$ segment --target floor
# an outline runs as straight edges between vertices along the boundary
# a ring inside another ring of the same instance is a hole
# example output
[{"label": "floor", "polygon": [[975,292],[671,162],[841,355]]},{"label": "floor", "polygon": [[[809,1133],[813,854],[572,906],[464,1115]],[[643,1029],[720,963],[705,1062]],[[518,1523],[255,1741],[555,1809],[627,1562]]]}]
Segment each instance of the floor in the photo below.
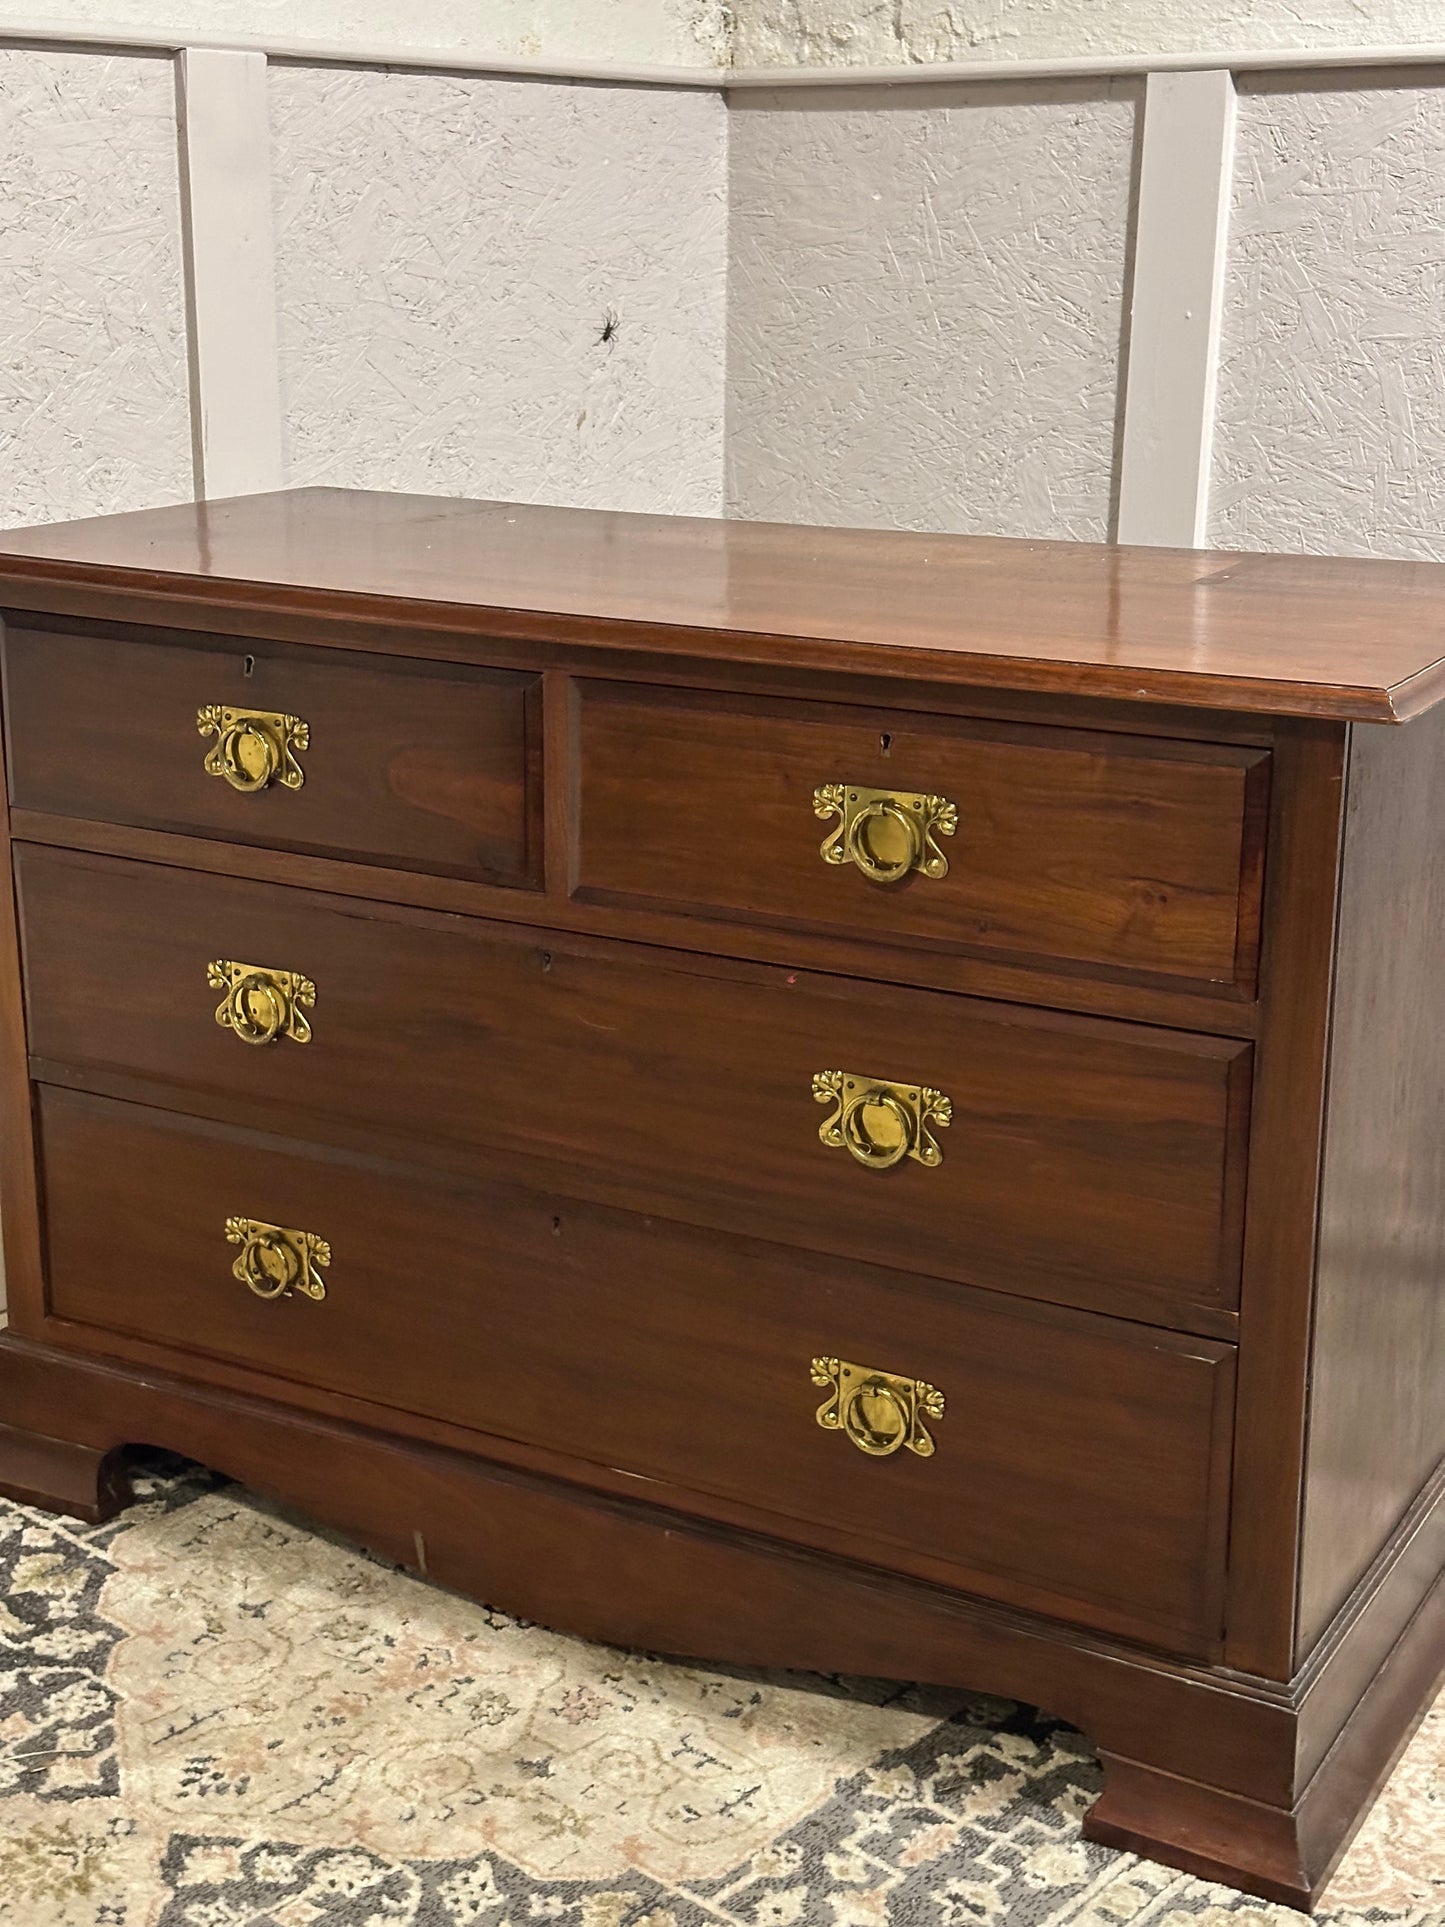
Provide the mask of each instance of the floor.
[{"label": "floor", "polygon": [[[139,1504],[107,1527],[85,1528],[0,1502],[0,1923],[22,1927],[696,1927],[957,1927],[996,1922],[1029,1927],[1299,1927],[1299,1916],[1081,1841],[1078,1821],[1100,1785],[1090,1748],[1073,1730],[1000,1699],[852,1679],[725,1673],[587,1645],[460,1600],[309,1529],[207,1473],[159,1459],[139,1479]],[[1323,1921],[1445,1927],[1445,1699],[1408,1751],[1325,1898]]]}]

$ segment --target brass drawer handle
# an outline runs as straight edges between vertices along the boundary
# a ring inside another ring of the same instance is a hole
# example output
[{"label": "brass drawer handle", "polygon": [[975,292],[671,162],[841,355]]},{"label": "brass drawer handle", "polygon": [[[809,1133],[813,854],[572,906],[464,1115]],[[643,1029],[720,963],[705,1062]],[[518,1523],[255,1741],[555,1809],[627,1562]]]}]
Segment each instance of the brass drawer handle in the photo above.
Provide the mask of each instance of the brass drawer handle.
[{"label": "brass drawer handle", "polygon": [[814,814],[824,820],[835,816],[840,820],[819,847],[825,861],[836,866],[851,862],[872,881],[883,884],[898,882],[913,871],[938,881],[948,875],[949,863],[935,838],[956,833],[958,817],[956,804],[941,795],[883,790],[835,783],[816,787],[813,798]]},{"label": "brass drawer handle", "polygon": [[259,712],[211,704],[197,710],[197,728],[202,737],[213,735],[219,739],[203,760],[206,773],[224,778],[235,790],[246,793],[264,790],[274,781],[294,790],[303,786],[305,776],[296,755],[309,748],[309,725],[296,716],[271,712]]},{"label": "brass drawer handle", "polygon": [[326,1285],[317,1273],[332,1262],[330,1244],[315,1234],[240,1217],[229,1217],[225,1222],[226,1241],[243,1247],[232,1265],[232,1274],[259,1298],[274,1299],[289,1296],[294,1291],[318,1303],[326,1297]]},{"label": "brass drawer handle", "polygon": [[908,1157],[930,1168],[942,1163],[942,1152],[932,1132],[950,1125],[953,1101],[938,1089],[898,1084],[832,1069],[813,1075],[812,1092],[816,1102],[833,1105],[833,1111],[819,1128],[819,1139],[830,1148],[846,1148],[864,1167],[877,1171],[888,1170]]},{"label": "brass drawer handle", "polygon": [[299,973],[219,959],[207,964],[207,977],[210,987],[225,993],[215,1012],[215,1021],[249,1044],[263,1046],[285,1037],[302,1044],[310,1042],[313,1030],[302,1009],[315,1007],[316,985]]},{"label": "brass drawer handle", "polygon": [[870,1456],[887,1457],[904,1447],[922,1458],[932,1456],[937,1447],[923,1419],[940,1420],[945,1412],[945,1395],[926,1381],[895,1375],[833,1357],[815,1357],[811,1362],[811,1379],[816,1386],[829,1387],[829,1396],[816,1412],[816,1423],[825,1430],[842,1432],[859,1450]]}]

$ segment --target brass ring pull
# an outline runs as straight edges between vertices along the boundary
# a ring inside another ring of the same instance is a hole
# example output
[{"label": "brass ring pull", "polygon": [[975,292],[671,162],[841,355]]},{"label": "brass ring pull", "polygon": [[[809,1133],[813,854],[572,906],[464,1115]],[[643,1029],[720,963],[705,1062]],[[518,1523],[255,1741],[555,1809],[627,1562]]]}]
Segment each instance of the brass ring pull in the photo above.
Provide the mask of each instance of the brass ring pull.
[{"label": "brass ring pull", "polygon": [[910,1417],[900,1396],[881,1375],[873,1374],[850,1391],[843,1412],[843,1427],[851,1442],[860,1450],[870,1456],[889,1456],[903,1445],[910,1428]]},{"label": "brass ring pull", "polygon": [[[252,972],[231,991],[228,1000],[231,1016],[231,1026],[239,1038],[251,1045],[264,1045],[276,1039],[285,1024],[288,1005],[276,985],[261,972]],[[264,1013],[258,1018],[255,1007],[258,1001]]]},{"label": "brass ring pull", "polygon": [[[922,825],[919,819],[891,797],[874,797],[848,819],[845,837],[845,855],[872,881],[885,884],[896,882],[919,865],[923,839]],[[895,826],[902,833],[884,841],[884,849],[891,840],[895,853],[890,857],[874,846],[871,834],[872,825],[881,824]]]},{"label": "brass ring pull", "polygon": [[816,1073],[811,1081],[814,1101],[834,1107],[819,1129],[820,1140],[830,1148],[845,1148],[863,1167],[881,1173],[909,1158],[929,1168],[942,1163],[942,1153],[933,1132],[951,1124],[953,1102],[936,1088],[900,1084],[843,1071],[832,1070]]},{"label": "brass ring pull", "polygon": [[298,1251],[276,1230],[256,1230],[248,1237],[235,1267],[251,1291],[263,1300],[287,1295],[294,1287],[302,1269]]},{"label": "brass ring pull", "polygon": [[281,749],[275,734],[257,719],[235,723],[220,738],[219,753],[224,777],[237,791],[248,792],[265,789],[275,777],[280,767]]},{"label": "brass ring pull", "polygon": [[813,790],[813,811],[820,820],[838,819],[819,848],[824,861],[832,865],[854,864],[872,883],[892,885],[914,872],[937,881],[947,876],[949,864],[936,838],[955,834],[958,820],[957,805],[942,795],[884,790],[836,782]]},{"label": "brass ring pull", "polygon": [[232,1266],[233,1275],[260,1299],[275,1300],[297,1292],[317,1303],[326,1297],[326,1287],[318,1271],[331,1263],[330,1245],[316,1234],[233,1216],[225,1221],[225,1239],[242,1247]]},{"label": "brass ring pull", "polygon": [[207,965],[207,979],[211,987],[226,992],[215,1012],[216,1022],[252,1046],[267,1046],[284,1036],[302,1044],[311,1041],[312,1030],[303,1008],[315,1007],[316,985],[299,973],[219,959]]},{"label": "brass ring pull", "polygon": [[[844,1104],[839,1121],[847,1148],[859,1162],[878,1170],[887,1170],[900,1161],[912,1151],[917,1125],[916,1118],[890,1089],[876,1086],[863,1089]],[[880,1113],[883,1121],[882,1131],[870,1126],[870,1113]]]},{"label": "brass ring pull", "polygon": [[813,1384],[829,1389],[829,1396],[816,1412],[816,1421],[823,1430],[840,1431],[860,1451],[870,1457],[889,1457],[905,1447],[919,1457],[932,1457],[937,1447],[923,1420],[943,1418],[945,1395],[928,1382],[896,1375],[834,1357],[814,1357],[809,1365]]},{"label": "brass ring pull", "polygon": [[221,777],[240,793],[256,793],[277,782],[283,787],[298,789],[304,784],[304,773],[296,756],[309,747],[309,726],[297,717],[281,713],[251,711],[215,704],[202,707],[197,713],[197,729],[202,736],[214,735],[218,740],[203,761],[207,773]]}]

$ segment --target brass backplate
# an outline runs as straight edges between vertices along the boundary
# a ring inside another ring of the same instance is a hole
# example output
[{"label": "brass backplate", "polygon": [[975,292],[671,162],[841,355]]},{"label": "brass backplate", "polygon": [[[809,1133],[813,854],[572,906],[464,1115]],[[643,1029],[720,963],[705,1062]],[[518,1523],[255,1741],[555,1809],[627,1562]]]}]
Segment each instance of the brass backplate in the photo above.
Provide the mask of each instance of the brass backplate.
[{"label": "brass backplate", "polygon": [[892,1168],[908,1157],[929,1168],[942,1163],[942,1152],[933,1133],[951,1124],[952,1100],[936,1088],[897,1083],[839,1070],[817,1072],[811,1081],[814,1100],[834,1107],[819,1129],[820,1140],[830,1148],[844,1148],[865,1168],[880,1171]]},{"label": "brass backplate", "polygon": [[945,1409],[944,1394],[926,1381],[890,1373],[834,1357],[814,1357],[810,1367],[813,1384],[829,1388],[829,1396],[817,1410],[816,1421],[824,1430],[839,1431],[867,1456],[888,1456],[904,1448],[923,1458],[933,1456],[936,1445],[923,1420],[941,1420]]},{"label": "brass backplate", "polygon": [[209,704],[197,711],[197,728],[202,737],[214,735],[218,740],[204,758],[205,772],[222,778],[244,794],[262,790],[274,783],[293,790],[303,787],[304,773],[297,757],[310,746],[309,724],[293,715]]},{"label": "brass backplate", "polygon": [[316,1005],[315,983],[298,973],[218,958],[207,965],[208,985],[225,993],[215,1012],[215,1021],[252,1045],[266,1045],[285,1037],[302,1044],[312,1041],[311,1025],[303,1011]]},{"label": "brass backplate", "polygon": [[232,1265],[233,1275],[259,1298],[274,1299],[291,1296],[293,1292],[320,1303],[326,1296],[326,1287],[318,1272],[331,1263],[331,1247],[326,1240],[313,1233],[237,1216],[225,1220],[226,1241],[243,1247]]},{"label": "brass backplate", "polygon": [[937,881],[948,875],[949,863],[937,841],[938,836],[952,836],[957,831],[958,815],[956,804],[942,795],[882,789],[834,782],[814,789],[813,810],[822,821],[835,816],[839,821],[819,847],[824,860],[832,865],[853,864],[875,883],[896,883],[915,872]]}]

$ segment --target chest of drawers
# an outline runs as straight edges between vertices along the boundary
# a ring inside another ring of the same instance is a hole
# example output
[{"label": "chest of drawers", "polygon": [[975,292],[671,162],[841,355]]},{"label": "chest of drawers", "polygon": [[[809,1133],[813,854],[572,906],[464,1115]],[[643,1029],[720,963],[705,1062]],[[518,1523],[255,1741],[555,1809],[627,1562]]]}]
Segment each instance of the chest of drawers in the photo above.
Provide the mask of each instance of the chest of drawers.
[{"label": "chest of drawers", "polygon": [[0,1170],[10,1311],[0,1346],[0,1489],[93,1518],[125,1502],[125,1448],[156,1443],[200,1458],[494,1604],[591,1636],[720,1660],[923,1678],[1031,1699],[1089,1732],[1107,1767],[1090,1834],[1303,1907],[1320,1888],[1445,1666],[1445,1043],[1437,1013],[1445,931],[1445,570],[722,524],[306,490],[0,537],[9,871],[0,899]]}]

